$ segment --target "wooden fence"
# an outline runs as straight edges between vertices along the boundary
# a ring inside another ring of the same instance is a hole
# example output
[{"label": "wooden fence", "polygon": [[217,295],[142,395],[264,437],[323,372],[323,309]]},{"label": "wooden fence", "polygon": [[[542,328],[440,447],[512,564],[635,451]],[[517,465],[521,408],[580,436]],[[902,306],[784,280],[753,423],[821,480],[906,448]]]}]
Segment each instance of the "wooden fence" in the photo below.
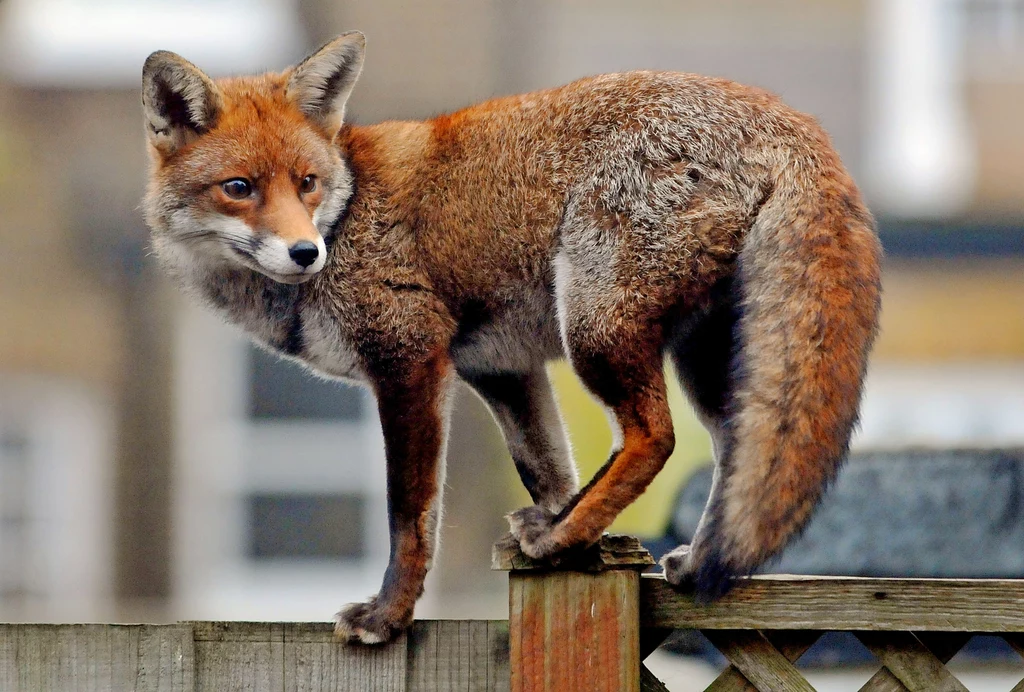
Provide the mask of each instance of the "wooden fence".
[{"label": "wooden fence", "polygon": [[[0,692],[128,691],[135,692],[415,692],[593,692],[662,692],[667,689],[641,662],[675,629],[700,629],[731,664],[707,690],[779,692],[814,690],[793,663],[826,631],[852,631],[876,657],[881,668],[860,690],[960,691],[966,689],[944,666],[974,634],[997,634],[1024,657],[1024,580],[978,580],[870,579],[776,576],[748,579],[722,600],[703,606],[672,590],[660,577],[639,574],[652,560],[629,538],[607,537],[598,548],[556,571],[531,562],[506,543],[495,546],[495,567],[510,570],[510,621],[417,621],[410,631],[384,647],[354,647],[334,642],[329,623],[189,623],[166,625],[0,625]],[[1024,692],[1023,680],[1012,692]]]}]

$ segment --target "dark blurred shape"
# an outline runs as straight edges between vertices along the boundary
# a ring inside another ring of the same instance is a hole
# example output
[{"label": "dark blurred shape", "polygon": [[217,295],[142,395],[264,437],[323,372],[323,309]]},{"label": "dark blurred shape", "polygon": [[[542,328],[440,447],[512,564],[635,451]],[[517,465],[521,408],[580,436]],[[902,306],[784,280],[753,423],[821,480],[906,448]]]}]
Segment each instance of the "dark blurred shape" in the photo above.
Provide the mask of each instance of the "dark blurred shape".
[{"label": "dark blurred shape", "polygon": [[279,358],[254,347],[250,347],[250,386],[249,415],[255,419],[291,419],[333,421],[358,421],[362,415],[362,392],[355,387],[315,377],[299,365]]},{"label": "dark blurred shape", "polygon": [[[783,573],[887,577],[1024,578],[1024,449],[1004,450],[915,450],[853,454],[802,536],[786,549],[780,559],[769,566],[767,571]],[[681,491],[669,532],[678,543],[688,543],[710,490],[711,468],[697,472]]]},{"label": "dark blurred shape", "polygon": [[1007,222],[959,221],[913,221],[893,219],[879,219],[879,233],[887,257],[917,259],[956,258],[991,258],[1024,257],[1024,224]]},{"label": "dark blurred shape", "polygon": [[357,494],[267,493],[251,495],[249,499],[249,554],[252,559],[297,558],[343,559],[360,557],[364,554],[365,498]]}]

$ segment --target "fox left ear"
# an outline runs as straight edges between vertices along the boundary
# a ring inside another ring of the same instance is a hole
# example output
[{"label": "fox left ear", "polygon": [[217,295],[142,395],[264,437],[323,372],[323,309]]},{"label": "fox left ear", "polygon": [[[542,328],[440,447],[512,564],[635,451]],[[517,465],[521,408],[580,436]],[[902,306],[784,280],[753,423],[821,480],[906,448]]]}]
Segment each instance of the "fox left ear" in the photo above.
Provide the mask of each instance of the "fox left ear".
[{"label": "fox left ear", "polygon": [[293,69],[288,81],[287,96],[299,107],[302,112],[331,136],[335,135],[342,125],[345,106],[362,68],[365,48],[365,37],[361,32],[352,31],[335,38],[313,53]]}]

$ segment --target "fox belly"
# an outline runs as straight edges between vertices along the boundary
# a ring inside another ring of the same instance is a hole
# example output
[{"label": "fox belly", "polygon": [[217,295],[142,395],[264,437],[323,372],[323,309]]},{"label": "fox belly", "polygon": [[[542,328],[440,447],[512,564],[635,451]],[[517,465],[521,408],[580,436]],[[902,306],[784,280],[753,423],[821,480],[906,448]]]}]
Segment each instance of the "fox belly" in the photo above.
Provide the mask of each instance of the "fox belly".
[{"label": "fox belly", "polygon": [[457,371],[465,376],[496,373],[522,373],[531,371],[547,361],[561,357],[564,352],[559,332],[555,300],[550,289],[543,285],[531,285],[497,307],[473,306],[465,310],[456,335],[450,348],[451,359]]}]

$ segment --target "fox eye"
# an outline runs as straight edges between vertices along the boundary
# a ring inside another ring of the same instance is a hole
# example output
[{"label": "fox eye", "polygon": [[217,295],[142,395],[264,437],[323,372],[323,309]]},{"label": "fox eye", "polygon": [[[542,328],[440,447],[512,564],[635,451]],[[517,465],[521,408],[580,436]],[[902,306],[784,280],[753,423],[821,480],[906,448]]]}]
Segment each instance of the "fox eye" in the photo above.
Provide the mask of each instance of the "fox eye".
[{"label": "fox eye", "polygon": [[241,178],[235,178],[226,181],[221,184],[222,191],[229,197],[238,200],[245,199],[251,196],[252,192],[252,185],[247,179]]},{"label": "fox eye", "polygon": [[314,192],[317,188],[317,177],[311,174],[304,177],[301,181],[299,187],[300,194],[308,194]]}]

